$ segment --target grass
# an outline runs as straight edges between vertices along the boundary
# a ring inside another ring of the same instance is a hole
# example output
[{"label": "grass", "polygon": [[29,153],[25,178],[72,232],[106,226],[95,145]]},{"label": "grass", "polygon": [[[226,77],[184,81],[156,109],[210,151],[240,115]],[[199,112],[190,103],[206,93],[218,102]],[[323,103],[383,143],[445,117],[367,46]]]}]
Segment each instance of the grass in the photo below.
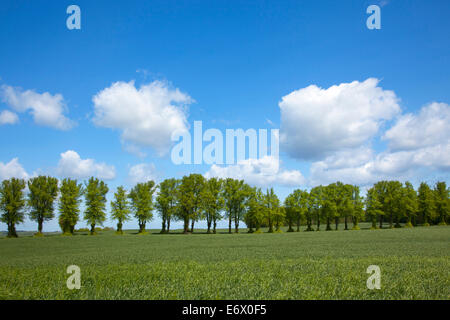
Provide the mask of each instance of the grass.
[{"label": "grass", "polygon": [[[13,239],[0,238],[0,299],[450,299],[450,226],[434,226],[396,229],[249,234],[243,233],[230,235],[223,233],[208,235],[199,233],[190,235],[172,234],[159,235],[159,230],[151,230],[149,235],[136,236],[137,231],[125,230],[123,236],[116,235],[114,231],[101,232],[95,237],[80,232],[71,238],[53,234],[38,238],[30,236]],[[81,290],[69,290],[66,286],[67,275],[66,268],[73,263],[81,268]],[[378,265],[381,269],[381,290],[368,290],[366,286],[368,265]]]}]

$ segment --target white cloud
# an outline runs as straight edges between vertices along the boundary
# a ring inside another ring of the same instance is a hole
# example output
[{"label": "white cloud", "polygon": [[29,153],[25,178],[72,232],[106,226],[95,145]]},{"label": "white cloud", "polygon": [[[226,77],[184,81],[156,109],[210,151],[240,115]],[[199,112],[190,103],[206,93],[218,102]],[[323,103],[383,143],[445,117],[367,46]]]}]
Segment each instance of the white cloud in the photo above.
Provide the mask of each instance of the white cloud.
[{"label": "white cloud", "polygon": [[9,124],[14,124],[18,122],[19,120],[17,114],[8,110],[3,110],[0,114],[0,125]]},{"label": "white cloud", "polygon": [[446,144],[423,148],[415,150],[392,152],[388,150],[377,154],[372,149],[365,147],[337,152],[321,161],[311,163],[309,184],[313,186],[321,184],[328,184],[337,181],[360,185],[366,185],[374,183],[380,180],[387,180],[392,179],[403,180],[417,177],[418,172],[423,169],[450,171],[450,144],[448,141]]},{"label": "white cloud", "polygon": [[443,103],[439,103],[433,102],[423,107],[417,115],[410,113],[400,116],[395,125],[386,132],[383,138],[389,141],[389,148],[394,151],[409,150],[415,150],[421,148],[447,144],[450,140],[450,105]]},{"label": "white cloud", "polygon": [[398,99],[393,91],[384,90],[378,86],[379,80],[370,78],[362,82],[355,81],[332,86],[326,90],[313,85],[293,92],[283,97],[279,105],[281,112],[281,118],[280,139],[281,145],[292,157],[302,159],[320,159],[330,155],[337,151],[347,148],[357,148],[363,145],[378,133],[383,121],[392,119],[400,110]]},{"label": "white cloud", "polygon": [[16,111],[19,112],[25,112],[29,111],[32,115],[35,123],[39,125],[46,126],[62,130],[67,130],[72,128],[76,124],[72,121],[63,115],[67,108],[62,95],[58,94],[53,95],[47,92],[41,94],[31,90],[22,91],[21,89],[5,85],[1,86],[0,95],[3,101]]},{"label": "white cloud", "polygon": [[142,163],[131,167],[129,171],[128,178],[131,183],[134,184],[146,182],[150,180],[156,181],[157,178],[155,166],[152,164]]},{"label": "white cloud", "polygon": [[15,177],[13,178],[27,179],[30,177],[23,167],[19,162],[18,158],[13,158],[10,162],[6,163],[0,162],[0,181],[9,179]]},{"label": "white cloud", "polygon": [[270,156],[266,156],[259,159],[247,159],[240,161],[235,165],[224,166],[212,165],[209,171],[204,174],[206,178],[214,177],[225,178],[243,179],[251,185],[262,186],[274,185],[291,186],[298,186],[304,184],[305,180],[302,174],[297,170],[285,170],[279,169],[279,161],[277,158]]},{"label": "white cloud", "polygon": [[189,96],[178,89],[170,89],[166,83],[156,81],[136,88],[134,82],[117,82],[97,93],[93,98],[95,115],[93,120],[96,125],[121,130],[122,142],[152,147],[161,155],[167,153],[172,145],[171,136],[176,132],[183,132],[188,131],[185,107],[193,101]]},{"label": "white cloud", "polygon": [[58,164],[57,171],[58,175],[62,177],[66,177],[82,179],[92,176],[98,177],[100,179],[110,180],[115,178],[116,174],[114,166],[103,163],[98,163],[93,159],[82,159],[76,151],[69,150],[61,154],[61,157]]}]

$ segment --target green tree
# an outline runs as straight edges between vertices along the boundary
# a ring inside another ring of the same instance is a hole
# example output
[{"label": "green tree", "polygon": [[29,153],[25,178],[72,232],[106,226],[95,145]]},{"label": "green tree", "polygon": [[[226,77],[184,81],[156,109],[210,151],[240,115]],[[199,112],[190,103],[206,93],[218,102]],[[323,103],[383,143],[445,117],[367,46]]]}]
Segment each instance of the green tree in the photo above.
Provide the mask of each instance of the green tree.
[{"label": "green tree", "polygon": [[320,231],[320,224],[322,216],[322,208],[324,199],[323,196],[323,191],[324,187],[320,185],[315,187],[311,189],[309,196],[309,201],[310,209],[313,214],[316,218],[317,227],[316,231]]},{"label": "green tree", "polygon": [[2,181],[0,188],[0,210],[1,214],[0,221],[1,221],[7,224],[8,232],[7,237],[17,237],[17,233],[15,228],[16,224],[22,223],[24,220],[25,214],[24,210],[26,206],[26,201],[24,196],[25,182],[23,179],[11,178],[11,179]]},{"label": "green tree", "polygon": [[118,221],[117,225],[117,229],[116,234],[123,234],[122,227],[124,222],[130,219],[130,213],[131,211],[127,193],[123,186],[119,186],[114,196],[114,200],[110,202],[111,208],[111,218]]},{"label": "green tree", "polygon": [[106,219],[106,195],[109,190],[105,182],[102,181],[95,177],[91,177],[85,184],[85,189],[84,193],[85,201],[85,207],[84,218],[91,227],[90,234],[93,235],[95,234],[95,225],[103,225],[103,223]]},{"label": "green tree", "polygon": [[169,233],[170,229],[170,225],[172,217],[176,214],[177,205],[176,204],[176,195],[178,186],[180,181],[174,178],[164,180],[164,181],[159,184],[159,192],[156,198],[156,207],[159,213],[162,220],[162,226],[161,233]]},{"label": "green tree", "polygon": [[352,200],[353,192],[353,186],[348,184],[344,184],[340,182],[336,182],[337,194],[336,204],[337,208],[337,213],[335,217],[335,228],[337,231],[340,218],[344,218],[344,229],[348,231],[348,218],[351,214],[353,209],[353,198]]},{"label": "green tree", "polygon": [[222,193],[224,201],[225,209],[225,215],[228,219],[229,225],[228,229],[230,234],[232,233],[232,222],[234,218],[234,214],[237,206],[236,201],[237,203],[238,194],[239,190],[243,184],[243,182],[231,178],[227,178],[224,182],[223,189],[223,193]]},{"label": "green tree", "polygon": [[293,226],[299,215],[300,217],[300,210],[298,206],[297,205],[295,197],[293,193],[286,197],[284,203],[285,211],[285,215],[286,221],[288,225],[288,229],[287,232],[294,232]]},{"label": "green tree", "polygon": [[266,209],[265,211],[269,229],[268,228],[268,233],[273,233],[274,231],[273,227],[274,225],[275,219],[278,214],[279,209],[280,205],[280,202],[278,198],[273,189],[274,188],[270,188],[269,190],[268,188],[264,198],[264,204]]},{"label": "green tree", "polygon": [[224,206],[224,200],[222,196],[222,190],[223,180],[213,177],[206,181],[205,186],[202,191],[201,197],[202,199],[202,206],[207,223],[207,234],[211,233],[211,226],[213,223],[213,233],[216,233],[216,226],[217,222],[221,217],[220,213]]},{"label": "green tree", "polygon": [[377,229],[376,223],[377,219],[377,217],[380,217],[380,229],[382,225],[382,219],[381,217],[385,214],[382,210],[382,204],[380,200],[379,199],[379,195],[378,191],[374,185],[373,187],[368,190],[367,193],[365,201],[366,211],[367,216],[369,217],[372,223],[372,225],[371,229]]},{"label": "green tree", "polygon": [[417,193],[410,182],[405,182],[405,186],[402,191],[403,191],[402,200],[403,211],[406,216],[407,220],[405,227],[412,227],[413,225],[413,218],[415,221],[415,217],[418,211],[418,198]]},{"label": "green tree", "polygon": [[138,221],[139,229],[139,234],[145,234],[146,223],[153,219],[153,194],[155,191],[155,182],[151,180],[144,183],[137,183],[130,191],[128,196],[131,200],[131,206],[134,213],[135,217]]},{"label": "green tree", "polygon": [[247,203],[249,198],[251,194],[251,188],[249,185],[245,184],[243,180],[240,180],[237,185],[237,191],[235,195],[233,210],[233,218],[235,226],[235,233],[239,233],[239,225],[240,221],[243,221],[247,207]]},{"label": "green tree", "polygon": [[60,196],[58,210],[59,208],[59,224],[64,234],[70,235],[74,233],[75,226],[79,219],[81,197],[83,193],[83,188],[81,184],[78,184],[77,180],[75,180],[68,178],[62,179],[60,190]]},{"label": "green tree", "polygon": [[434,193],[436,213],[439,219],[439,224],[442,225],[446,225],[446,221],[450,214],[450,209],[449,190],[446,186],[446,182],[437,182],[434,189]]},{"label": "green tree", "polygon": [[188,176],[184,176],[181,181],[177,194],[177,214],[178,218],[184,222],[184,232],[185,234],[189,233],[189,221],[192,220],[190,232],[193,232],[194,222],[199,218],[201,210],[202,201],[201,197],[201,193],[203,189],[205,180],[203,176],[199,174],[191,174]]},{"label": "green tree", "polygon": [[282,232],[280,228],[283,224],[285,220],[286,212],[286,210],[284,206],[280,206],[274,211],[273,218],[275,226],[275,232]]},{"label": "green tree", "polygon": [[[350,214],[352,218],[353,226],[352,230],[359,230],[360,228],[358,224],[364,217],[364,206],[363,199],[360,195],[360,190],[358,186],[351,186],[351,203]],[[347,220],[346,223],[347,224]]]},{"label": "green tree", "polygon": [[45,176],[38,176],[28,180],[28,186],[29,190],[28,197],[28,205],[30,208],[29,215],[30,219],[38,223],[38,231],[36,235],[42,235],[43,223],[54,218],[54,203],[58,194],[58,181],[56,178]]},{"label": "green tree", "polygon": [[260,233],[260,229],[264,219],[265,213],[264,215],[265,210],[264,203],[264,195],[260,188],[252,188],[252,189],[247,202],[247,210],[245,215],[244,220],[246,224],[249,229],[248,233],[254,233],[252,232]]},{"label": "green tree", "polygon": [[436,215],[436,210],[433,192],[427,183],[423,182],[419,185],[418,194],[418,202],[419,212],[421,216],[424,225],[429,227],[429,223],[433,220]]},{"label": "green tree", "polygon": [[326,229],[327,231],[332,230],[330,224],[332,219],[339,215],[338,214],[337,200],[338,196],[337,192],[338,186],[334,183],[323,188],[323,203],[322,210],[323,214],[326,219]]}]

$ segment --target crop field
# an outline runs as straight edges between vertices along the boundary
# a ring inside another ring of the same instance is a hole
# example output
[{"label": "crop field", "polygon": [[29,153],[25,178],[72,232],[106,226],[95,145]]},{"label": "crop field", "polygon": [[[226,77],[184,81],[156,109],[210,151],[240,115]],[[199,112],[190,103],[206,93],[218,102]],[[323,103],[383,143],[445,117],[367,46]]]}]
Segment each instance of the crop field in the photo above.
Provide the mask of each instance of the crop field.
[{"label": "crop field", "polygon": [[[149,235],[136,235],[136,231],[129,231],[121,237],[112,232],[102,232],[94,237],[79,233],[73,236],[49,235],[42,237],[23,236],[17,239],[0,238],[0,299],[7,299],[450,299],[450,227],[445,226],[351,231],[333,231],[263,234],[225,234],[223,229],[219,234],[209,235],[200,233],[188,235],[177,234],[159,235],[155,229]],[[81,289],[69,290],[66,285],[67,275],[66,268],[70,265],[78,265],[81,270]],[[365,284],[369,275],[365,272],[369,265],[378,265],[381,270],[381,289],[369,290]]]}]

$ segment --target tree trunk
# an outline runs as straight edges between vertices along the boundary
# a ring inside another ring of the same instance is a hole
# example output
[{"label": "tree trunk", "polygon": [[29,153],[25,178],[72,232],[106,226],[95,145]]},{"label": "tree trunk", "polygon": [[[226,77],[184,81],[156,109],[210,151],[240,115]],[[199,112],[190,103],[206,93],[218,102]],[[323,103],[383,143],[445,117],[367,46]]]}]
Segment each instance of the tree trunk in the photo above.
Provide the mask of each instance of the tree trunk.
[{"label": "tree trunk", "polygon": [[216,219],[214,219],[213,224],[213,233],[216,234]]},{"label": "tree trunk", "polygon": [[290,219],[288,222],[288,231],[286,232],[294,232],[294,229],[292,227],[293,223]]},{"label": "tree trunk", "polygon": [[189,229],[189,218],[184,218],[184,234],[188,234],[189,232],[188,227]]},{"label": "tree trunk", "polygon": [[93,235],[95,234],[95,224],[91,224],[91,227],[90,234]]},{"label": "tree trunk", "polygon": [[41,234],[43,229],[43,219],[38,219],[38,233]]},{"label": "tree trunk", "polygon": [[235,233],[239,233],[239,221],[236,217],[235,220]]},{"label": "tree trunk", "polygon": [[297,221],[297,230],[295,231],[299,232],[300,230],[300,225],[301,221],[300,223],[300,217]]},{"label": "tree trunk", "polygon": [[211,222],[210,218],[207,222],[207,233],[210,234],[211,233],[210,228],[211,230]]},{"label": "tree trunk", "polygon": [[383,219],[383,215],[380,215],[379,225],[380,223],[379,228],[382,229]]},{"label": "tree trunk", "polygon": [[339,219],[337,216],[335,219],[335,230],[338,230]]},{"label": "tree trunk", "polygon": [[170,222],[171,218],[169,217],[168,216],[167,223],[167,229],[166,233],[169,233],[170,231]]},{"label": "tree trunk", "polygon": [[345,230],[348,230],[347,216],[345,216]]},{"label": "tree trunk", "polygon": [[229,214],[229,234],[233,233],[231,232],[232,224],[232,220],[231,211]]},{"label": "tree trunk", "polygon": [[191,233],[194,233],[194,227],[195,221],[196,220],[192,219],[191,224]]},{"label": "tree trunk", "polygon": [[12,238],[16,238],[18,237],[17,234],[15,227],[15,225],[13,223],[9,223],[8,226],[8,233],[7,237]]},{"label": "tree trunk", "polygon": [[269,228],[268,233],[273,233],[273,223],[269,214],[269,219],[268,224],[269,222]]},{"label": "tree trunk", "polygon": [[162,224],[162,228],[160,232],[161,233],[166,233],[166,219],[163,215]]},{"label": "tree trunk", "polygon": [[123,225],[121,221],[119,221],[117,225],[117,233],[122,233],[122,225]]},{"label": "tree trunk", "polygon": [[317,219],[317,231],[320,231],[320,216],[318,216]]},{"label": "tree trunk", "polygon": [[372,228],[375,229],[376,229],[376,218],[374,215],[372,218]]},{"label": "tree trunk", "polygon": [[330,219],[331,218],[327,217],[326,222],[326,231],[332,230],[330,224]]}]

